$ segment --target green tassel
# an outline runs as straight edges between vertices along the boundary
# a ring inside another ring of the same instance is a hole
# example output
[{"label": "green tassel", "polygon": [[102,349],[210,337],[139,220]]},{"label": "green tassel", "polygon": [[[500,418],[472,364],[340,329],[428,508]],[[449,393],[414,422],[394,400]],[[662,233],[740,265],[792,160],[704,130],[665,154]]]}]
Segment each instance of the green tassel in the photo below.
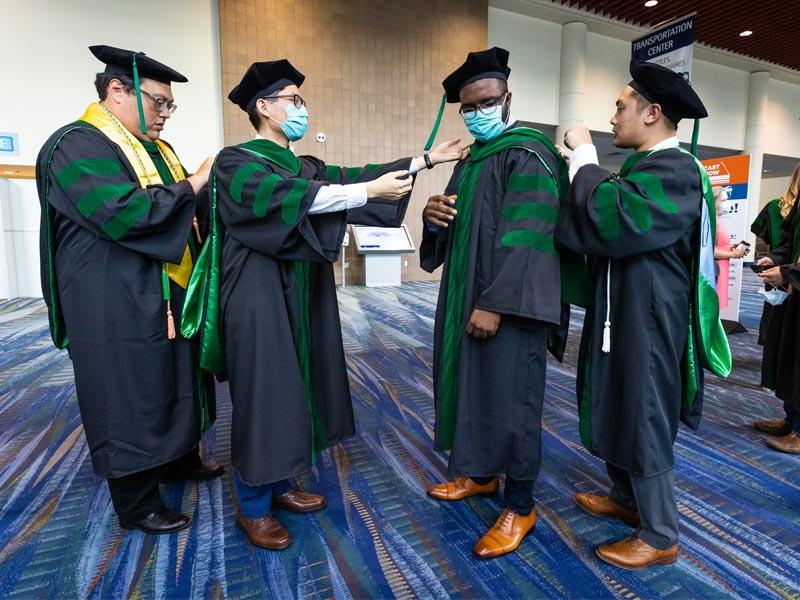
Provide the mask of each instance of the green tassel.
[{"label": "green tassel", "polygon": [[138,69],[136,59],[136,52],[133,53],[132,69],[138,109],[140,124],[140,128],[142,135],[147,135],[147,128],[144,116]]},{"label": "green tassel", "polygon": [[695,119],[693,129],[690,150],[693,156],[697,157],[698,145],[699,134],[700,126],[700,119]]},{"label": "green tassel", "polygon": [[441,123],[446,102],[446,92],[442,97],[435,122],[429,137],[423,149],[427,152],[431,149]]},{"label": "green tassel", "polygon": [[171,298],[169,279],[166,263],[162,263],[162,285],[163,299],[169,301]]}]

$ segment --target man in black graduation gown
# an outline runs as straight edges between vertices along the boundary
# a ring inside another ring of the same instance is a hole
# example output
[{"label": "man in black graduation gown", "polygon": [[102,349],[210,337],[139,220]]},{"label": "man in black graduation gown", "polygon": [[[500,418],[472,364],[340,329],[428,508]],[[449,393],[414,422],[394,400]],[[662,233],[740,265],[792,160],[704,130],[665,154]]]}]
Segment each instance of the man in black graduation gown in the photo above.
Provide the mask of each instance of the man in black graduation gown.
[{"label": "man in black graduation gown", "polygon": [[191,518],[167,508],[160,497],[159,482],[179,479],[206,480],[220,475],[223,469],[203,466],[198,453],[201,429],[213,420],[213,385],[196,368],[194,344],[173,335],[180,324],[183,296],[191,269],[194,246],[192,227],[211,164],[210,158],[188,178],[171,147],[159,139],[163,127],[175,108],[170,82],[187,82],[185,76],[141,53],[104,46],[94,46],[89,49],[107,68],[94,81],[99,97],[78,120],[57,130],[43,146],[37,161],[36,179],[42,206],[41,237],[42,285],[54,344],[68,350],[73,363],[78,402],[95,473],[106,478],[121,527],[153,533],[170,533],[188,527]]},{"label": "man in black graduation gown", "polygon": [[730,351],[719,321],[713,262],[715,213],[710,181],[696,159],[678,145],[677,124],[682,117],[699,118],[708,116],[701,101],[681,74],[651,63],[631,64],[632,81],[621,92],[611,121],[615,146],[635,149],[617,175],[599,167],[591,136],[584,125],[568,130],[564,143],[572,149],[570,173],[575,175],[558,223],[557,244],[589,256],[594,287],[594,304],[587,309],[581,341],[577,387],[582,442],[592,453],[605,460],[612,487],[608,495],[577,493],[574,501],[584,510],[596,516],[615,517],[636,528],[632,535],[596,549],[600,558],[618,567],[639,568],[674,562],[678,555],[678,513],[676,508],[673,445],[680,419],[693,428],[698,427],[702,405],[702,364],[723,377],[730,371]]},{"label": "man in black graduation gown", "polygon": [[258,135],[256,139],[221,150],[213,170],[215,196],[211,210],[220,217],[219,232],[222,236],[219,305],[222,339],[233,405],[232,454],[239,508],[235,522],[253,544],[270,549],[283,549],[291,543],[291,537],[272,514],[274,508],[306,513],[324,507],[325,497],[291,488],[289,479],[308,471],[314,463],[316,453],[354,433],[354,422],[342,342],[333,270],[348,223],[400,227],[410,198],[414,173],[423,168],[460,158],[459,139],[444,143],[422,157],[352,168],[329,165],[312,156],[296,157],[288,145],[306,134],[308,114],[299,91],[305,77],[286,60],[254,63],[228,97],[246,112]]},{"label": "man in black graduation gown", "polygon": [[532,490],[541,465],[541,423],[549,329],[561,324],[560,263],[553,239],[561,195],[567,188],[567,167],[555,147],[541,132],[520,126],[511,114],[511,95],[507,85],[509,52],[497,47],[468,54],[466,61],[443,81],[447,102],[460,102],[460,112],[469,131],[476,139],[467,158],[458,163],[443,195],[431,197],[423,214],[425,225],[420,253],[422,267],[430,273],[444,264],[434,327],[435,448],[450,451],[448,473],[452,480],[432,486],[427,493],[436,500],[453,501],[476,495],[496,495],[501,474],[506,475],[503,508],[498,520],[473,548],[479,558],[494,558],[514,551],[536,524]]}]

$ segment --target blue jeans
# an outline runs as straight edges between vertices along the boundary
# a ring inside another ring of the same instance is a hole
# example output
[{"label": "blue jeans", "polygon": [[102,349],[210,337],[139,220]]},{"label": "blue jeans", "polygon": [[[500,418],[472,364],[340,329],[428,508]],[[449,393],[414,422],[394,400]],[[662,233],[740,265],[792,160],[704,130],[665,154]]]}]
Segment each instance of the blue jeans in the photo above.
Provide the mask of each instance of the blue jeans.
[{"label": "blue jeans", "polygon": [[266,517],[271,511],[271,502],[274,495],[281,495],[287,492],[290,488],[290,484],[288,480],[283,480],[275,483],[252,486],[243,482],[240,478],[238,472],[234,469],[234,480],[241,513],[247,518],[252,519],[258,519]]}]

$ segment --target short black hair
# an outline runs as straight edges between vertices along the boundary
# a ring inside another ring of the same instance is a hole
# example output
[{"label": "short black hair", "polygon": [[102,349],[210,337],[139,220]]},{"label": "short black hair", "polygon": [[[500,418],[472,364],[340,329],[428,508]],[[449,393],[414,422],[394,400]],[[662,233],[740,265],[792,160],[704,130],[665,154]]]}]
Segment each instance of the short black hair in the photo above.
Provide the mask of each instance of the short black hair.
[{"label": "short black hair", "polygon": [[[260,112],[257,107],[258,100],[267,98],[267,96],[263,96],[258,98],[253,104],[252,108],[250,108],[247,112],[249,120],[253,127],[258,131],[261,122],[262,116]],[[287,85],[271,93],[269,97],[275,96],[280,94],[288,85]]]},{"label": "short black hair", "polygon": [[122,71],[105,71],[97,74],[95,80],[95,87],[97,91],[99,99],[102,101],[107,98],[108,86],[112,80],[116,79],[121,83],[127,92],[133,91],[134,87],[134,83],[131,76]]},{"label": "short black hair", "polygon": [[[637,113],[641,113],[652,103],[639,93],[638,91],[634,90],[633,93],[635,97],[637,105]],[[677,125],[663,113],[662,109],[662,118],[669,129],[673,130],[677,130]]]},{"label": "short black hair", "polygon": [[257,102],[247,111],[248,117],[250,122],[257,131],[260,125],[261,119],[261,114],[257,106]]}]

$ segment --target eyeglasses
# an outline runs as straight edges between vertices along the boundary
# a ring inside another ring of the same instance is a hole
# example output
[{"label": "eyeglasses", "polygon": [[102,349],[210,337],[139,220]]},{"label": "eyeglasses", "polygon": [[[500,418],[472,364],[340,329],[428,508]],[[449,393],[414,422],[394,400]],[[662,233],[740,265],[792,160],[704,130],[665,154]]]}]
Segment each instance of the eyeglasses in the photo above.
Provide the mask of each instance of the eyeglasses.
[{"label": "eyeglasses", "polygon": [[466,107],[462,106],[459,108],[459,112],[465,120],[470,120],[474,118],[477,112],[484,114],[489,114],[493,108],[504,103],[507,95],[505,92],[502,96],[488,99],[483,102],[476,107]]},{"label": "eyeglasses", "polygon": [[286,95],[281,95],[267,96],[262,99],[269,100],[274,100],[284,98],[288,98],[292,99],[294,106],[299,109],[307,105],[304,100],[300,95],[296,94],[288,94]]},{"label": "eyeglasses", "polygon": [[140,88],[140,92],[150,98],[153,103],[155,109],[157,113],[161,113],[165,110],[171,115],[177,110],[178,106],[173,102],[171,102],[163,98],[155,96]]}]

